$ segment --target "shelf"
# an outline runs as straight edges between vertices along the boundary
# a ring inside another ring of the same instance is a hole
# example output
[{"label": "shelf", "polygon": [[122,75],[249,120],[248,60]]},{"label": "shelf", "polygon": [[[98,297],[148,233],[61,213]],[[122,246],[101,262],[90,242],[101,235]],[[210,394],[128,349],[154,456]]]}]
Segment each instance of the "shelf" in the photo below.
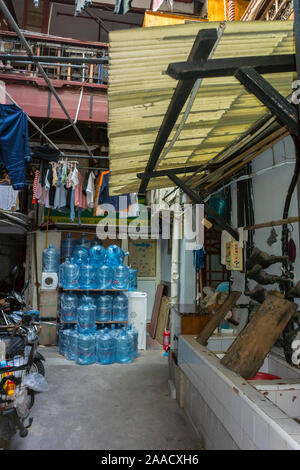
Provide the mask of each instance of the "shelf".
[{"label": "shelf", "polygon": [[61,291],[65,291],[84,292],[125,292],[129,290],[127,289],[87,289],[71,288],[67,289],[59,287],[58,290]]},{"label": "shelf", "polygon": [[[112,324],[123,323],[127,323],[130,321],[128,320],[124,321],[95,321],[95,324]],[[77,324],[77,322],[73,322],[59,321],[59,323],[64,324]]]}]

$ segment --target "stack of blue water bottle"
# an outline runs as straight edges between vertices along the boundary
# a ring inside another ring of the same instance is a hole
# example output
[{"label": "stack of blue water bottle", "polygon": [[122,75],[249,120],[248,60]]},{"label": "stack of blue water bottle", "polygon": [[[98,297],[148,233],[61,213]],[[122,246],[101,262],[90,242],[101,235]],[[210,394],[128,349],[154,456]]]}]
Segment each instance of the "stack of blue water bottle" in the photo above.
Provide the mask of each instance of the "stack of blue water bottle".
[{"label": "stack of blue water bottle", "polygon": [[79,323],[76,325],[63,325],[59,332],[59,350],[60,354],[65,355],[67,359],[72,360],[81,365],[86,365],[96,363],[107,365],[115,362],[123,364],[132,362],[138,355],[138,335],[137,331],[133,329],[130,323],[126,327],[119,324],[111,324],[110,327],[102,325],[98,330],[94,327],[87,327],[86,324],[83,328]]},{"label": "stack of blue water bottle", "polygon": [[[59,311],[61,323],[59,333],[59,351],[70,360],[75,360],[77,364],[85,365],[97,362],[101,364],[110,364],[114,362],[125,363],[131,362],[138,354],[138,334],[129,323],[126,327],[121,325],[128,322],[128,297],[120,290],[137,290],[137,270],[129,268],[123,264],[124,257],[130,253],[125,253],[116,245],[110,245],[106,250],[96,237],[91,243],[84,234],[78,242],[69,235],[62,241],[61,254],[65,260],[59,267],[59,285],[63,291],[60,295],[60,307]],[[104,326],[106,322],[110,327]],[[100,323],[100,329],[96,330]]]}]

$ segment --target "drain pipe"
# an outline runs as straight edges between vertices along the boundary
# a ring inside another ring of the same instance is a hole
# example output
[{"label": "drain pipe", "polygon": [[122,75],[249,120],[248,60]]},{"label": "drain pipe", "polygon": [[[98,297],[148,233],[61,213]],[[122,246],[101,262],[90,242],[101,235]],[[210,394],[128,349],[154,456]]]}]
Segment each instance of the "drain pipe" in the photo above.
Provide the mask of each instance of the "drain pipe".
[{"label": "drain pipe", "polygon": [[179,264],[180,245],[179,244],[180,240],[182,217],[179,204],[179,190],[173,207],[174,211],[173,223],[172,238],[171,276],[171,304],[177,304],[179,299]]},{"label": "drain pipe", "polygon": [[69,114],[56,91],[39,61],[34,58],[33,54],[29,45],[21,31],[10,12],[5,4],[3,0],[0,0],[0,9],[6,18],[10,26],[15,32],[19,38],[20,41],[26,50],[31,59],[32,59],[38,68],[45,81],[65,114],[71,125],[84,146],[88,154],[91,156],[93,155],[79,130]]}]

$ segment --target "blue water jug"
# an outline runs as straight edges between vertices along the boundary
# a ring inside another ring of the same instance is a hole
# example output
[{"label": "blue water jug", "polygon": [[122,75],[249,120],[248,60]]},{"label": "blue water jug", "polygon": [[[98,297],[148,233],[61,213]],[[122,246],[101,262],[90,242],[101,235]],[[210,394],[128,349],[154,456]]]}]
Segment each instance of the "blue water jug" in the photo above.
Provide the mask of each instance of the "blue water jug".
[{"label": "blue water jug", "polygon": [[66,322],[76,322],[77,320],[78,297],[75,293],[74,293],[62,293],[60,297],[60,315],[61,321]]},{"label": "blue water jug", "polygon": [[89,304],[96,304],[96,297],[94,295],[87,293],[83,293],[85,294],[80,294],[79,297],[78,306],[85,304],[86,300]]},{"label": "blue water jug", "polygon": [[66,329],[60,328],[59,333],[59,353],[63,355],[65,355],[67,350],[68,342],[68,336],[67,338],[68,332],[70,330]]},{"label": "blue water jug", "polygon": [[128,290],[131,291],[137,291],[137,282],[138,270],[134,268],[129,268],[129,281]]},{"label": "blue water jug", "polygon": [[89,239],[87,237],[86,239],[86,234],[84,233],[82,233],[82,235],[80,239],[78,240],[77,245],[79,247],[84,247],[88,250],[89,250],[91,243]]},{"label": "blue water jug", "polygon": [[65,263],[66,261],[64,262],[59,265],[58,276],[58,285],[59,287],[63,287],[64,282],[63,280],[63,276]]},{"label": "blue water jug", "polygon": [[77,337],[77,352],[76,363],[80,365],[86,365],[94,363],[96,360],[96,350],[95,335],[95,331],[87,331],[79,329]]},{"label": "blue water jug", "polygon": [[96,307],[93,303],[89,303],[86,299],[85,302],[81,304],[78,308],[77,312],[78,312],[77,318],[78,326],[82,329],[90,331],[90,330],[95,328],[95,321]]},{"label": "blue water jug", "polygon": [[102,240],[101,240],[96,236],[91,242],[90,248],[91,247],[98,245],[103,245]]},{"label": "blue water jug", "polygon": [[105,252],[106,252],[105,248],[101,245],[94,245],[94,246],[90,248],[90,257],[91,263],[94,267],[99,268],[104,265],[105,257]]},{"label": "blue water jug", "polygon": [[112,319],[113,296],[108,294],[102,294],[97,298],[96,303],[96,321],[102,322],[107,321],[111,321]]},{"label": "blue water jug", "polygon": [[71,234],[69,232],[66,237],[66,238],[63,239],[61,245],[61,254],[62,258],[69,258],[71,257],[76,246],[76,240],[73,238],[71,238]]},{"label": "blue water jug", "polygon": [[116,361],[120,363],[127,363],[132,362],[132,339],[127,333],[125,327],[123,327],[121,333],[117,336],[116,341]]},{"label": "blue water jug", "polygon": [[106,250],[105,263],[110,266],[117,266],[121,264],[123,264],[124,256],[128,256],[129,252],[124,253],[121,248],[117,245],[110,245]]},{"label": "blue water jug", "polygon": [[110,334],[108,328],[100,329],[99,332],[96,336],[96,359],[98,363],[103,364],[112,364],[115,360],[115,340]]},{"label": "blue water jug", "polygon": [[88,259],[89,253],[88,249],[83,246],[76,246],[73,252],[73,256],[76,263],[80,265]]},{"label": "blue water jug", "polygon": [[43,272],[47,272],[58,273],[60,257],[59,252],[53,245],[50,245],[49,248],[45,248],[43,251],[42,260],[42,268]]},{"label": "blue water jug", "polygon": [[94,266],[91,264],[89,256],[85,261],[81,263],[80,267],[79,276],[79,287],[82,289],[95,289],[96,285],[96,275],[95,277],[96,272]]},{"label": "blue water jug", "polygon": [[128,319],[128,299],[126,295],[122,293],[119,293],[114,297],[113,302],[113,315],[112,317],[113,321],[127,321]]},{"label": "blue water jug", "polygon": [[128,289],[129,281],[129,270],[128,266],[123,265],[119,265],[119,266],[113,268],[113,288],[119,290],[126,290]]},{"label": "blue water jug", "polygon": [[79,266],[75,263],[73,258],[69,259],[71,260],[67,259],[63,265],[62,277],[63,279],[63,288],[68,289],[78,288],[79,270]]},{"label": "blue water jug", "polygon": [[121,328],[120,324],[114,324],[114,323],[110,325],[110,333],[112,337],[116,339],[116,337],[120,334],[121,330]]},{"label": "blue water jug", "polygon": [[66,358],[69,360],[75,361],[77,356],[77,338],[78,336],[77,329],[76,328],[69,330],[67,337],[67,343]]},{"label": "blue water jug", "polygon": [[103,265],[103,266],[97,269],[96,270],[96,285],[98,289],[106,290],[108,289],[112,289],[113,275],[113,268],[109,266],[105,265]]},{"label": "blue water jug", "polygon": [[132,359],[136,358],[138,355],[138,332],[134,329],[132,328],[132,324],[130,323],[128,323],[127,329],[127,333],[132,339]]}]

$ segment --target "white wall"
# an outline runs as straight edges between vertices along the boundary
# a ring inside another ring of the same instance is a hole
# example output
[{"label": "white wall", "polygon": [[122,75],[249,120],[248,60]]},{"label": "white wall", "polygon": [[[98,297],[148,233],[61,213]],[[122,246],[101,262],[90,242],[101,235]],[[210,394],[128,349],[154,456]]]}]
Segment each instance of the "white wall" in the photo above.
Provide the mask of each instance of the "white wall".
[{"label": "white wall", "polygon": [[[253,160],[252,165],[252,169],[253,173],[285,161],[285,164],[256,176],[252,178],[254,201],[255,224],[282,219],[285,200],[288,189],[294,170],[295,152],[292,138],[289,136],[277,143],[271,148],[267,150]],[[281,255],[281,225],[274,228],[278,235],[277,242],[270,246],[267,243],[271,228],[264,228],[256,230],[254,236],[254,242],[255,246],[270,254]],[[300,281],[300,264],[299,223],[294,223],[293,237],[297,250],[297,257],[294,264],[295,274],[295,279]],[[237,227],[237,199],[236,184],[232,184],[232,225]],[[299,211],[297,197],[297,189],[296,187],[290,206],[289,217],[299,216]],[[280,262],[268,268],[267,271],[274,274],[281,275]],[[271,286],[266,286],[268,289],[273,288],[278,289],[278,284]],[[257,283],[253,282],[252,287]]]}]

